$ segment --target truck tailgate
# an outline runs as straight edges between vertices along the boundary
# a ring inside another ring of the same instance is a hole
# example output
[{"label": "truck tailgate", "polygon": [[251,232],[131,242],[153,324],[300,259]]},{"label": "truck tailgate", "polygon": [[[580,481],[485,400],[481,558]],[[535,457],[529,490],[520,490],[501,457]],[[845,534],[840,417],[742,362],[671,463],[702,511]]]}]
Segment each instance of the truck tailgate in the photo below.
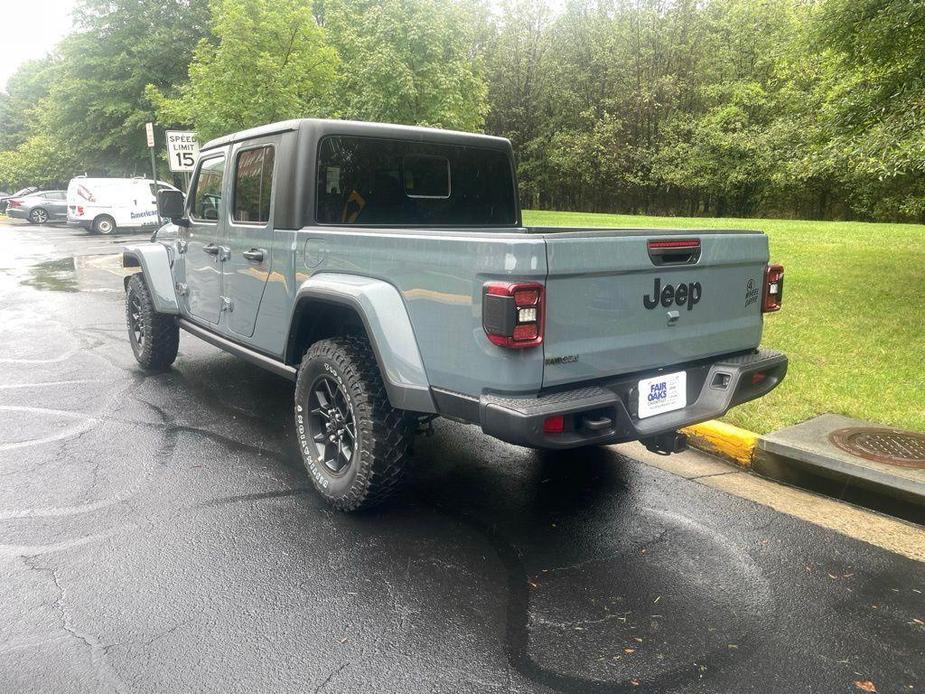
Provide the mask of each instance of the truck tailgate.
[{"label": "truck tailgate", "polygon": [[649,230],[581,230],[544,234],[547,244],[548,274],[546,286],[546,307],[544,387],[658,368],[711,356],[756,348],[762,331],[761,287],[768,256],[767,236],[756,232]]}]

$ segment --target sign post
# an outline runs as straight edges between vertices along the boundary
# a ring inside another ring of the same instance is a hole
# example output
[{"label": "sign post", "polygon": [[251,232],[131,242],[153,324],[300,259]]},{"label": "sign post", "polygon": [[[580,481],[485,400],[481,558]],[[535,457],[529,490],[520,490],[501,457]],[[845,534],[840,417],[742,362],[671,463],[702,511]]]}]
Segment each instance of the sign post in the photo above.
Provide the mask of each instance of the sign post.
[{"label": "sign post", "polygon": [[147,145],[149,149],[152,168],[152,179],[156,182],[157,178],[154,152],[155,142],[154,131],[152,122],[148,122],[145,124],[147,140]]},{"label": "sign post", "polygon": [[189,186],[189,175],[194,169],[199,152],[199,144],[195,132],[167,130],[166,135],[168,160],[171,172],[184,174],[187,190]]},{"label": "sign post", "polygon": [[[152,181],[154,185],[154,189],[157,190],[157,180],[155,156],[154,150],[155,144],[154,130],[152,122],[146,122],[145,127],[146,131],[147,145],[149,149],[152,171]],[[160,225],[160,218],[158,215],[158,225]]]}]

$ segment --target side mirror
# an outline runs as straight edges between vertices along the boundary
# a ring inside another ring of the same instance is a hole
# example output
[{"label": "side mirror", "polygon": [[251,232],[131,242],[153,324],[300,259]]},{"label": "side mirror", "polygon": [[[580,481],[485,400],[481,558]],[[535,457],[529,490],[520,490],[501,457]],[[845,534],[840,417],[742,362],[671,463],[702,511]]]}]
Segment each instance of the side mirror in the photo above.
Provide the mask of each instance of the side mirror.
[{"label": "side mirror", "polygon": [[158,213],[161,218],[170,219],[172,222],[181,226],[187,226],[188,222],[184,215],[185,202],[184,195],[179,191],[168,189],[164,189],[157,192],[157,205]]}]

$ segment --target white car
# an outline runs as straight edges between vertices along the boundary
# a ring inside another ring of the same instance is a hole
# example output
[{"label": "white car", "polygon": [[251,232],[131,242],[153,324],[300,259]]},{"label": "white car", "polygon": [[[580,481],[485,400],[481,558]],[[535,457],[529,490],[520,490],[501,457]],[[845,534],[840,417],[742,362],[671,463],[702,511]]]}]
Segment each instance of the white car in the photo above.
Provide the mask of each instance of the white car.
[{"label": "white car", "polygon": [[158,190],[178,190],[166,182],[140,178],[90,178],[79,176],[69,182],[67,193],[67,220],[70,225],[78,226],[95,233],[110,234],[122,229],[134,229],[158,226],[160,221],[157,211],[156,197]]}]

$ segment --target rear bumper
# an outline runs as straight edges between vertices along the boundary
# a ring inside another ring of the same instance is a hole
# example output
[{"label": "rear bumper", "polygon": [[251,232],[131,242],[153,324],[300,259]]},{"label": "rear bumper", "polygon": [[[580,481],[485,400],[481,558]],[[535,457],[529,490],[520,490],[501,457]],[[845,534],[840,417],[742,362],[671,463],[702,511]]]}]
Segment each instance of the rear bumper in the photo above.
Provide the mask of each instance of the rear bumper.
[{"label": "rear bumper", "polygon": [[92,220],[76,220],[68,217],[67,222],[68,226],[78,228],[82,228],[86,230],[90,230],[92,228],[93,224]]},{"label": "rear bumper", "polygon": [[6,215],[11,218],[24,219],[28,219],[28,216],[25,210],[21,208],[8,208],[6,211]]},{"label": "rear bumper", "polygon": [[[687,374],[687,407],[642,419],[637,417],[637,383],[660,372],[639,373],[591,385],[521,397],[483,395],[478,402],[479,422],[484,433],[514,444],[539,448],[564,449],[593,444],[625,442],[650,437],[721,416],[732,407],[765,395],[776,387],[785,377],[788,361],[785,355],[770,349],[669,367],[659,371],[667,373],[684,370]],[[544,433],[543,425],[546,418],[555,415],[565,415],[565,432],[552,434]]]}]

